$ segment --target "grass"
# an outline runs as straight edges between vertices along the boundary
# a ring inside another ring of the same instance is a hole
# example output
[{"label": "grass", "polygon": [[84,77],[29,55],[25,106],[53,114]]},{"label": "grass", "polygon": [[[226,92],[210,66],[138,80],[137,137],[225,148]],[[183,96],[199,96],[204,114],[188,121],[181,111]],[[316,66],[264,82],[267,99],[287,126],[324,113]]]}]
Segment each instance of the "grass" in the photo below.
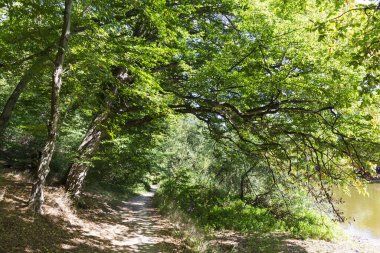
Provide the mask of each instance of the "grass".
[{"label": "grass", "polygon": [[160,208],[164,210],[175,208],[184,212],[200,227],[207,229],[217,230],[224,229],[245,232],[291,232],[295,237],[302,238],[310,238],[328,240],[333,239],[338,226],[325,215],[317,212],[310,207],[306,208],[301,202],[305,200],[296,200],[291,207],[283,210],[282,208],[273,209],[254,206],[248,204],[215,188],[207,188],[195,185],[182,185],[178,186],[175,182],[167,182],[162,185],[157,194],[160,199]]},{"label": "grass", "polygon": [[186,213],[176,207],[176,205],[172,202],[165,205],[160,205],[161,199],[159,195],[155,195],[154,200],[154,205],[159,208],[161,214],[168,218],[172,223],[176,224],[176,229],[173,233],[173,235],[184,240],[187,245],[195,252],[204,252],[208,251],[209,247],[207,237],[207,232],[203,229],[196,225],[193,219],[189,217]]},{"label": "grass", "polygon": [[285,249],[294,248],[293,252],[297,252],[297,245],[292,245],[289,239],[303,239],[310,238],[326,240],[331,240],[342,234],[341,229],[325,215],[306,208],[302,204],[297,202],[292,208],[292,213],[288,212],[281,216],[277,216],[268,209],[249,205],[240,200],[219,192],[216,188],[209,189],[191,185],[174,185],[169,182],[160,186],[156,196],[156,202],[162,213],[179,226],[181,230],[180,234],[196,252],[245,252],[245,246],[253,245],[257,252],[280,252]]},{"label": "grass", "polygon": [[268,233],[254,232],[248,233],[221,229],[217,230],[209,228],[201,228],[196,221],[183,211],[173,202],[168,203],[164,206],[158,203],[162,203],[158,195],[155,199],[155,205],[160,206],[161,213],[177,226],[176,234],[178,238],[182,238],[186,243],[194,252],[205,253],[224,253],[231,252],[242,253],[261,252],[266,253],[289,252],[302,253],[306,252],[303,247],[289,241],[292,237],[290,233]]}]

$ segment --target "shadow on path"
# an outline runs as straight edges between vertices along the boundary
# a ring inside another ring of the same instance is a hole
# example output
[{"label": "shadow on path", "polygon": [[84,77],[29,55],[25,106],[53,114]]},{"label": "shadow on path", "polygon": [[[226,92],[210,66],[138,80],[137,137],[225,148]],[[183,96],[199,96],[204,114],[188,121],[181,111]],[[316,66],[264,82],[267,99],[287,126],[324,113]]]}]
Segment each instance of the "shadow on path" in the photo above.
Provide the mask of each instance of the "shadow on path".
[{"label": "shadow on path", "polygon": [[121,219],[121,224],[129,227],[130,231],[128,234],[124,235],[123,240],[115,240],[111,243],[118,246],[128,247],[133,252],[190,252],[179,239],[177,239],[172,236],[172,232],[174,228],[167,220],[162,218],[158,213],[158,210],[152,206],[153,197],[156,189],[156,187],[152,187],[151,191],[142,194],[131,199],[127,202],[123,202],[123,205],[118,207]]},{"label": "shadow on path", "polygon": [[99,204],[96,208],[75,210],[70,207],[63,189],[51,187],[46,187],[45,191],[46,195],[45,212],[44,216],[35,215],[23,207],[28,200],[32,184],[20,175],[12,173],[0,173],[1,182],[0,189],[1,198],[0,203],[0,252],[88,252],[100,252],[104,253],[113,252],[190,252],[181,240],[173,236],[174,226],[158,214],[158,210],[151,205],[155,189],[126,201],[115,201],[111,204],[107,202],[101,197],[93,197],[93,201]]}]

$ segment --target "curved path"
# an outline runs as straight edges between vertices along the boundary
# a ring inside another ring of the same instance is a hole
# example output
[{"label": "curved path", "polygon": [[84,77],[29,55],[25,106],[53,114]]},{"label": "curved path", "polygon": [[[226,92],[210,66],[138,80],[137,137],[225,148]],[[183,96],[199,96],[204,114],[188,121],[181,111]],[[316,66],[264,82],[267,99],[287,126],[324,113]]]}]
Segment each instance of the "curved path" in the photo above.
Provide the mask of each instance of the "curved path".
[{"label": "curved path", "polygon": [[137,252],[146,253],[155,252],[191,252],[185,245],[181,239],[174,237],[175,233],[178,229],[166,219],[159,214],[157,208],[154,208],[152,203],[156,187],[152,187],[151,192],[146,192],[127,201],[123,201],[112,207],[108,205],[101,207],[102,211],[98,210],[92,213],[83,213],[82,216],[72,223],[76,230],[80,230],[81,237],[73,241],[74,244],[92,243],[92,246],[99,248],[99,252]]},{"label": "curved path", "polygon": [[152,201],[154,194],[156,188],[152,188],[152,191],[144,193],[131,199],[127,202],[124,202],[124,205],[120,211],[122,220],[122,223],[129,227],[130,231],[123,239],[123,241],[116,241],[112,243],[121,246],[126,246],[136,252],[182,252],[183,245],[180,240],[173,238],[172,234],[174,227],[166,220],[159,215],[157,209],[152,206]]},{"label": "curved path", "polygon": [[100,253],[123,252],[139,252],[143,253],[170,252],[191,252],[177,234],[179,229],[159,214],[157,209],[153,207],[153,198],[156,188],[126,201],[113,200],[103,195],[89,194],[84,201],[86,208],[72,209],[63,189],[52,187],[46,187],[45,192],[46,196],[45,211],[45,216],[36,216],[29,213],[25,206],[29,197],[31,185],[22,175],[10,172],[0,173],[0,252],[66,252],[81,253],[96,252]]},{"label": "curved path", "polygon": [[[123,252],[139,252],[143,253],[170,252],[192,252],[181,239],[181,228],[172,224],[166,219],[158,214],[158,210],[152,205],[155,188],[151,191],[132,198],[128,201],[110,200],[104,195],[91,194],[85,202],[88,208],[76,210],[72,209],[63,189],[52,187],[46,187],[46,199],[45,208],[46,216],[36,216],[30,213],[24,207],[28,199],[32,184],[23,178],[20,174],[10,173],[0,173],[0,252],[14,253],[25,252],[70,252],[81,253],[96,252],[100,253]],[[345,253],[352,252],[374,253],[379,252],[380,245],[368,240],[360,240],[356,238],[352,240],[342,240],[338,242],[329,242],[314,240],[300,240],[292,239],[286,234],[254,234],[250,235],[228,231],[224,231],[213,234],[208,243],[211,248],[223,252],[295,252],[302,253],[311,252],[327,253],[334,252]]]}]

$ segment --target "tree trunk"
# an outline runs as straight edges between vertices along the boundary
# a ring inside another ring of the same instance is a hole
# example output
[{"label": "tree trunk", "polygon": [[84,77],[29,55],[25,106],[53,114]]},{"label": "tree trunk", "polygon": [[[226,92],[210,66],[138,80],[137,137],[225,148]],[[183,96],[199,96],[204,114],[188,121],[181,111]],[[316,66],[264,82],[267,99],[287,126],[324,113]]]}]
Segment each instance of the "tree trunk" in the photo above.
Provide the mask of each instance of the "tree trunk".
[{"label": "tree trunk", "polygon": [[59,96],[62,83],[62,79],[63,67],[65,52],[67,49],[70,33],[70,28],[72,8],[72,0],[66,0],[65,5],[64,20],[61,37],[58,45],[58,49],[55,62],[55,67],[52,76],[51,110],[51,113],[48,128],[48,138],[42,153],[38,170],[37,179],[33,186],[31,196],[29,203],[31,209],[38,213],[42,214],[42,207],[44,200],[44,195],[43,188],[47,176],[50,170],[49,166],[54,150],[56,142],[58,128],[59,114]]},{"label": "tree trunk", "polygon": [[241,175],[240,182],[240,198],[243,202],[245,199],[245,192],[244,190],[245,186],[245,182],[250,172],[255,168],[256,164],[255,165],[251,167]]},{"label": "tree trunk", "polygon": [[1,111],[0,120],[0,138],[6,128],[19,97],[27,85],[31,80],[36,73],[37,72],[38,72],[46,59],[45,57],[41,57],[36,60],[24,74],[7,101],[2,112]]},{"label": "tree trunk", "polygon": [[245,198],[244,193],[244,184],[245,178],[243,175],[240,180],[240,200],[244,201]]},{"label": "tree trunk", "polygon": [[70,167],[65,186],[66,190],[69,194],[74,200],[78,200],[83,186],[84,180],[87,174],[89,167],[88,161],[96,151],[100,143],[104,136],[104,130],[103,125],[106,121],[108,117],[108,113],[106,112],[97,116],[92,123],[85,136],[81,144],[78,149],[78,155],[76,160]]},{"label": "tree trunk", "polygon": [[[113,106],[114,98],[118,92],[117,86],[112,86],[111,92],[112,96],[106,100],[106,111],[96,117],[87,132],[78,150],[77,159],[70,167],[65,185],[66,191],[71,197],[73,199],[77,201],[79,199],[89,167],[89,160],[96,151],[101,141],[104,137],[104,125],[111,116],[114,109]],[[115,67],[112,71],[115,78],[117,78],[120,82],[129,84],[133,83],[134,79],[128,72],[128,70],[122,67]],[[148,115],[141,118],[127,122],[124,128],[128,128],[148,123],[154,119]]]},{"label": "tree trunk", "polygon": [[[97,117],[93,122],[90,127],[85,136],[78,150],[78,154],[77,159],[71,167],[70,167],[68,175],[65,186],[66,190],[73,200],[77,201],[79,199],[83,186],[85,178],[87,174],[89,167],[88,161],[97,150],[102,139],[106,138],[105,137],[104,125],[109,118],[110,114],[105,112]],[[150,122],[154,119],[151,115],[147,115],[143,117],[138,119],[128,121],[124,126],[124,129],[141,126]]]},{"label": "tree trunk", "polygon": [[[72,165],[70,166],[67,178],[65,184],[66,191],[74,201],[78,201],[83,187],[85,177],[86,177],[89,167],[89,160],[96,151],[101,141],[104,136],[104,130],[103,125],[107,120],[109,116],[108,110],[111,110],[113,99],[106,99],[106,111],[98,115],[92,123],[78,149],[78,153],[76,159]],[[121,82],[125,80],[123,78],[129,77],[126,70],[120,67],[116,67],[113,71],[113,75],[118,78]],[[116,96],[118,90],[117,86],[113,86],[111,92],[113,96]]]}]

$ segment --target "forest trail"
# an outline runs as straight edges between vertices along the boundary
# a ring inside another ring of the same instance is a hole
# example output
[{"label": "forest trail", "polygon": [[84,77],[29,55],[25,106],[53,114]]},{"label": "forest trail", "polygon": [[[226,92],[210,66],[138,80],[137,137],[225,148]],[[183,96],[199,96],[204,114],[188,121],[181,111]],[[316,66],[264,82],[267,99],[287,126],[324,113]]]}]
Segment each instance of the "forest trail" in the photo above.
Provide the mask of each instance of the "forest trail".
[{"label": "forest trail", "polygon": [[172,232],[174,229],[173,225],[159,215],[157,209],[153,207],[153,197],[157,186],[153,186],[151,190],[133,198],[126,202],[124,204],[119,211],[120,216],[122,219],[121,223],[128,227],[129,232],[111,243],[115,245],[124,247],[128,247],[131,251],[144,253],[155,252],[177,252],[182,246],[180,240],[176,239],[172,236]]},{"label": "forest trail", "polygon": [[[127,200],[112,200],[103,195],[89,194],[85,196],[85,207],[74,210],[65,196],[63,189],[52,187],[46,187],[45,216],[36,216],[30,213],[25,207],[31,188],[31,183],[23,175],[12,173],[0,173],[0,252],[14,253],[25,252],[65,252],[80,253],[97,252],[101,253],[122,252],[161,253],[180,252],[188,253],[193,252],[180,237],[182,228],[172,224],[166,218],[161,216],[153,205],[153,199],[156,188]],[[246,253],[257,252],[276,253],[280,252],[303,253],[354,253],[358,252],[369,253],[378,252],[379,245],[371,241],[358,239],[329,242],[309,239],[305,240],[293,239],[288,235],[281,233],[262,234],[258,233],[250,235],[229,231],[215,232],[207,242],[214,252],[237,252]]]},{"label": "forest trail", "polygon": [[159,214],[157,209],[153,205],[153,198],[156,188],[125,201],[121,200],[109,200],[103,195],[85,195],[86,208],[73,209],[65,196],[63,189],[52,187],[46,187],[45,216],[36,216],[30,213],[25,206],[29,196],[31,184],[23,175],[11,173],[0,173],[0,179],[0,235],[0,252],[97,252],[139,252],[143,253],[158,252],[168,253],[173,252],[191,252],[176,234],[177,228],[166,219]]}]

